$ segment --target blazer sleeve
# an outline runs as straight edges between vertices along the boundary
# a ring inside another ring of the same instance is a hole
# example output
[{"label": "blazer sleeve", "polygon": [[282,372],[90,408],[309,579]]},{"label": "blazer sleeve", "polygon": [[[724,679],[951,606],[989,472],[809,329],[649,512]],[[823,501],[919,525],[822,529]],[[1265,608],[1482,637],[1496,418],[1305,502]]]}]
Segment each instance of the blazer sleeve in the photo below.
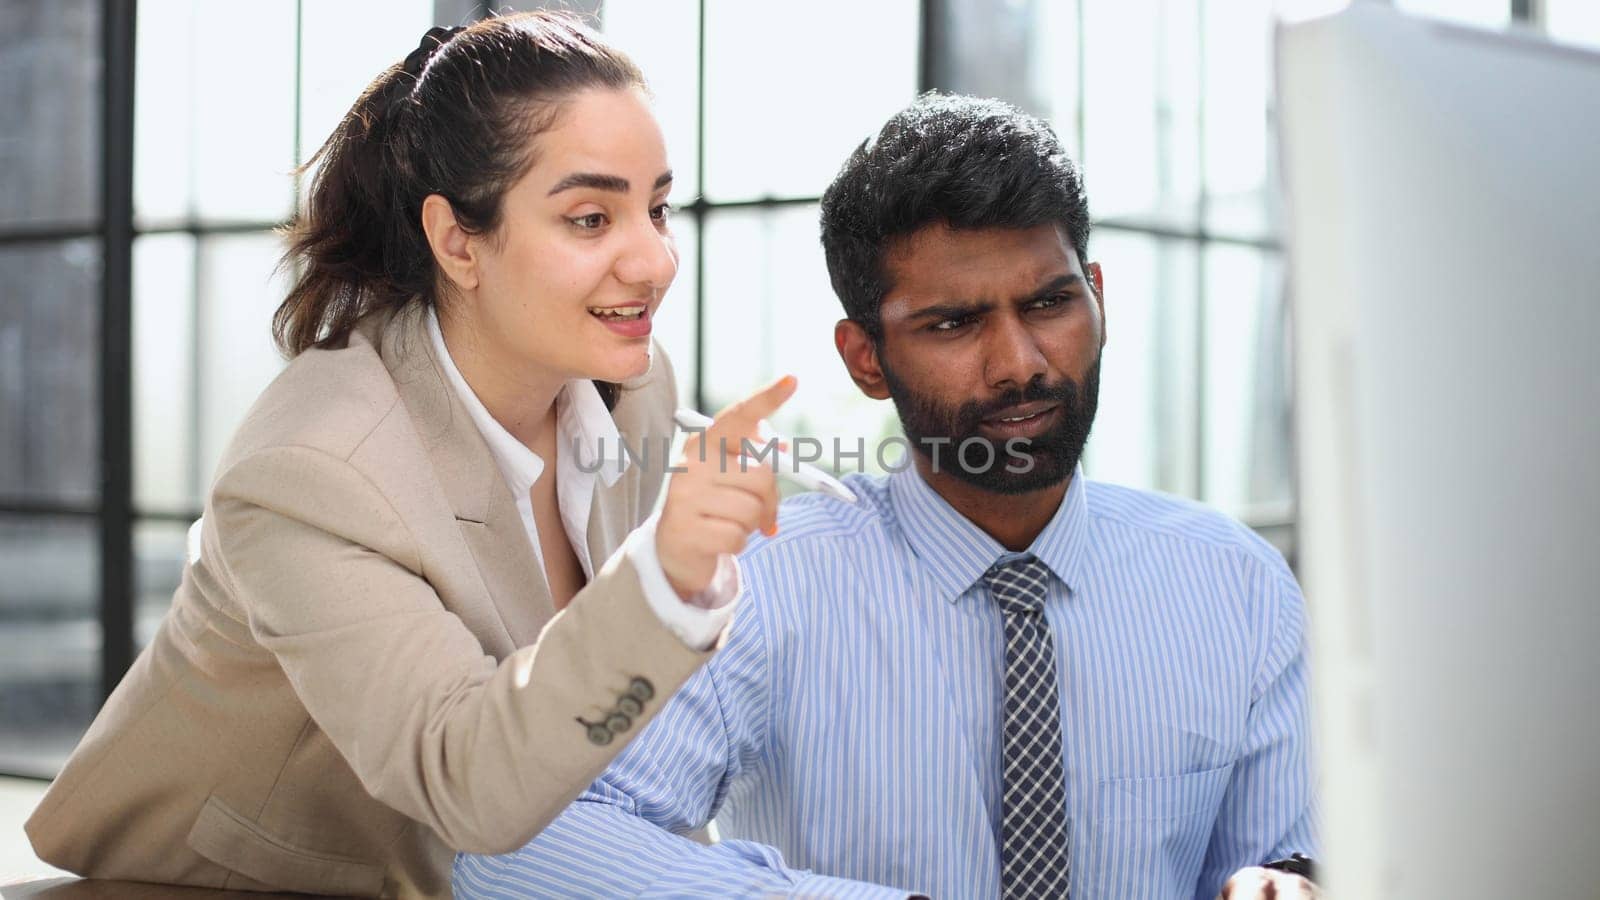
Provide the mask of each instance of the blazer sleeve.
[{"label": "blazer sleeve", "polygon": [[[616,553],[534,643],[497,662],[439,598],[424,576],[415,540],[383,494],[349,462],[315,448],[294,446],[263,449],[237,462],[218,480],[211,500],[223,570],[258,642],[275,657],[306,708],[375,798],[435,830],[450,847],[464,852],[501,853],[525,844],[578,795],[711,653],[688,649],[650,610],[627,554]],[[577,718],[603,719],[631,689],[643,697],[638,709],[627,703],[631,725],[602,745]]]}]

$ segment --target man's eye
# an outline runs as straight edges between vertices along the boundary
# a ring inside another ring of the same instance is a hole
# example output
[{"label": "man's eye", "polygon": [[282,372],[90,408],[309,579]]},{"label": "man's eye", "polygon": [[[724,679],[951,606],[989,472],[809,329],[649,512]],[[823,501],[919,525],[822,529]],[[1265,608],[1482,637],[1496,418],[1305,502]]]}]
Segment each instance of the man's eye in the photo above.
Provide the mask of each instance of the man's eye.
[{"label": "man's eye", "polygon": [[1070,300],[1069,296],[1062,294],[1037,299],[1029,305],[1031,309],[1040,310],[1047,310],[1061,306]]},{"label": "man's eye", "polygon": [[671,204],[667,203],[663,203],[653,207],[650,211],[650,215],[653,221],[662,222],[667,220],[669,216],[669,212],[671,208]]},{"label": "man's eye", "polygon": [[953,319],[946,319],[934,324],[931,330],[947,333],[958,331],[970,323],[971,317],[961,317]]},{"label": "man's eye", "polygon": [[605,226],[606,220],[606,216],[602,213],[592,213],[587,215],[570,218],[569,221],[575,226],[584,230],[597,230]]}]

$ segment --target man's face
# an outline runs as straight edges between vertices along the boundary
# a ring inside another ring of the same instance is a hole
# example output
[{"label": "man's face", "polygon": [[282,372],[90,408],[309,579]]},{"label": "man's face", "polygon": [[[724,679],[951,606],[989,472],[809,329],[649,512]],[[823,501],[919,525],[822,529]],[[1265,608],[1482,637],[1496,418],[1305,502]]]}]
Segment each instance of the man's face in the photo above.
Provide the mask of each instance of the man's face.
[{"label": "man's face", "polygon": [[1058,485],[1070,476],[1080,457],[1096,411],[1100,355],[1105,336],[1097,264],[1086,273],[1067,235],[1054,224],[1024,229],[953,230],[941,224],[926,227],[893,247],[886,259],[891,288],[880,305],[883,337],[878,356],[884,383],[911,443],[935,468],[991,493],[1020,494]]}]

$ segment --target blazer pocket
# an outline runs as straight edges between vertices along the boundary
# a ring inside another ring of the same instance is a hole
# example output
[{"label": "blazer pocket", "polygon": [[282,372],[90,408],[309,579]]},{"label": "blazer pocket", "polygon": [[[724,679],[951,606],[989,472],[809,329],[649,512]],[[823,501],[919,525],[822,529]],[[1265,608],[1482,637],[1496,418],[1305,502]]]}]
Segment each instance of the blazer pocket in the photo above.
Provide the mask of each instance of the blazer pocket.
[{"label": "blazer pocket", "polygon": [[318,852],[296,846],[268,833],[212,794],[202,809],[187,837],[188,845],[206,859],[257,882],[296,892],[375,897],[382,892],[385,872],[380,864]]}]

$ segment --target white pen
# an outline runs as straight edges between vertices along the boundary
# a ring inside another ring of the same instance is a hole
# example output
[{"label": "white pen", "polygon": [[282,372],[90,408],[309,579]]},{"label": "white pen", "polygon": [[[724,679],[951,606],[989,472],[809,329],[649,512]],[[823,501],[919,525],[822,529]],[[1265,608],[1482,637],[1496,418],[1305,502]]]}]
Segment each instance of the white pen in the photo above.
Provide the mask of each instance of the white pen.
[{"label": "white pen", "polygon": [[[777,473],[810,490],[816,490],[849,503],[857,502],[857,496],[841,481],[816,466],[796,460],[786,450],[776,448],[774,462],[777,468]],[[674,413],[674,419],[681,428],[703,431],[713,425],[713,419],[692,409],[680,408]]]}]

